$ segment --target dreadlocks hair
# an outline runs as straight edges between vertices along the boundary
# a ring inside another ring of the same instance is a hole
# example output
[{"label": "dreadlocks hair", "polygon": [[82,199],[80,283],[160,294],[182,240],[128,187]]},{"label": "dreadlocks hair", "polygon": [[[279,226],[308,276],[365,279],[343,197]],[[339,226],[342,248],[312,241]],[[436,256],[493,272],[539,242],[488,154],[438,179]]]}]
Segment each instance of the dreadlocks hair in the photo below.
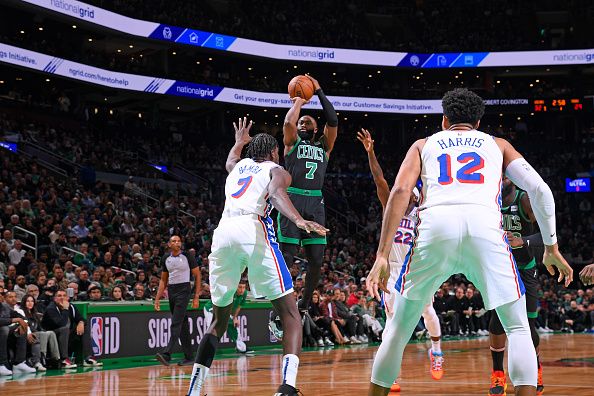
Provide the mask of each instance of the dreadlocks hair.
[{"label": "dreadlocks hair", "polygon": [[448,118],[451,124],[462,123],[468,123],[474,125],[484,116],[485,106],[482,98],[473,92],[465,88],[456,88],[456,89],[446,92],[442,99],[443,114]]},{"label": "dreadlocks hair", "polygon": [[245,154],[246,157],[256,160],[265,160],[268,155],[271,155],[272,152],[278,145],[276,138],[266,133],[259,133],[253,137],[251,141],[247,147]]}]

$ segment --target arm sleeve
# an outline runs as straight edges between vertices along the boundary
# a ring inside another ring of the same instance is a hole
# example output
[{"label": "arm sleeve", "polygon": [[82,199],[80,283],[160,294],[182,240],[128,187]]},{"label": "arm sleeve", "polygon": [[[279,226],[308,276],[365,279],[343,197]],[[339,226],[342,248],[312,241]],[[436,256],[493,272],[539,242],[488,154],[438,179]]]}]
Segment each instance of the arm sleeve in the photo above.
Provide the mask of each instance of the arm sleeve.
[{"label": "arm sleeve", "polygon": [[77,324],[82,321],[82,322],[86,322],[85,321],[79,310],[75,306],[71,304],[70,307],[72,307],[74,323]]},{"label": "arm sleeve", "polygon": [[323,109],[324,114],[326,119],[326,123],[331,127],[338,127],[338,120],[336,112],[333,106],[327,98],[321,88],[315,92],[319,99]]},{"label": "arm sleeve", "polygon": [[531,200],[533,211],[542,234],[543,243],[548,246],[553,245],[557,242],[555,210],[555,204],[553,195],[551,190],[541,177],[524,158],[519,158],[509,163],[505,172],[514,184],[527,192]]}]

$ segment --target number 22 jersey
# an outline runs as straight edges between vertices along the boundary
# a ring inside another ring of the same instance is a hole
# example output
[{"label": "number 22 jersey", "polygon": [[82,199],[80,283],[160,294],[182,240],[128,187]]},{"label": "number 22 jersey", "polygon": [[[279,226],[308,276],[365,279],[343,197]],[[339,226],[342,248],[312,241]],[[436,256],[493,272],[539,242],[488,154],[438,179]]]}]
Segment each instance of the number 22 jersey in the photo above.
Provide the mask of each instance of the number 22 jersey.
[{"label": "number 22 jersey", "polygon": [[390,268],[390,286],[394,284],[400,273],[405,261],[406,257],[412,246],[415,236],[417,221],[417,209],[415,206],[409,214],[403,217],[392,242],[389,258]]}]

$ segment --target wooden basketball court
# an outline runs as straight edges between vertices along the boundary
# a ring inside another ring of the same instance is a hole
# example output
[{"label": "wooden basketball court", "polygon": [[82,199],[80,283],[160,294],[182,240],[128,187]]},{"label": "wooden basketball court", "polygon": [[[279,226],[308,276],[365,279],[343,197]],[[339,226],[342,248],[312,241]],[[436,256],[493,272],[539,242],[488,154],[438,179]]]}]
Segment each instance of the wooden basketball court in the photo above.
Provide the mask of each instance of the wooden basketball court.
[{"label": "wooden basketball court", "polygon": [[[191,367],[185,367],[152,365],[154,366],[119,369],[88,369],[84,372],[54,376],[40,374],[13,378],[0,377],[0,394],[8,396],[28,395],[75,395],[112,396],[145,395],[157,396],[184,395],[187,389]],[[432,381],[428,371],[427,344],[421,343],[407,345],[401,378],[402,395],[486,395],[489,383],[491,361],[487,337],[477,339],[443,342],[445,357],[445,375],[441,381]],[[367,388],[373,357],[377,347],[353,346],[344,348],[312,350],[302,353],[297,384],[305,396],[348,395],[365,395]],[[594,334],[560,334],[541,336],[541,354],[544,367],[545,395],[594,395]],[[218,359],[214,362],[206,389],[207,395],[273,395],[280,378],[280,350],[272,351],[261,351],[255,356]],[[508,395],[514,394],[511,385],[508,389]]]}]

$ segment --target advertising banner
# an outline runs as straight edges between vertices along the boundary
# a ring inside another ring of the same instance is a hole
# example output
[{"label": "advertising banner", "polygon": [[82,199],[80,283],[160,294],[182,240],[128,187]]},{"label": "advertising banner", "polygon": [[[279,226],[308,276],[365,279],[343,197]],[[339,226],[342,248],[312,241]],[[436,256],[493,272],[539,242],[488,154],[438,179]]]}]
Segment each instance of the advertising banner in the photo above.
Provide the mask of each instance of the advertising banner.
[{"label": "advertising banner", "polygon": [[[142,310],[134,313],[134,307],[130,307],[130,312],[121,312],[117,311],[104,313],[88,313],[83,342],[83,352],[85,356],[93,355],[102,358],[116,358],[152,355],[162,351],[169,341],[170,337],[171,314],[163,309],[159,312]],[[277,345],[281,343],[268,330],[268,321],[273,312],[269,304],[261,304],[266,307],[242,309],[238,317],[240,322],[239,331],[242,340],[249,346],[258,346]],[[190,335],[192,345],[195,350],[208,327],[203,315],[203,310],[188,310]],[[221,340],[220,347],[236,347],[225,334]],[[173,353],[181,352],[181,347],[178,343]]]},{"label": "advertising banner", "polygon": [[487,67],[588,64],[594,63],[594,49],[538,51],[427,53],[414,53],[351,49],[278,44],[247,39],[216,33],[135,19],[75,0],[20,0],[27,3],[80,20],[98,25],[124,33],[142,37],[219,50],[281,60],[398,67],[411,68],[462,68]]},{"label": "advertising banner", "polygon": [[[292,104],[287,93],[262,92],[224,87],[117,72],[99,68],[0,43],[0,61],[14,65],[102,86],[155,94],[163,94],[228,103],[269,108],[290,108]],[[380,113],[423,114],[442,114],[441,99],[407,99],[328,96],[337,111]],[[487,106],[510,108],[512,106],[528,107],[529,99],[508,99],[485,100]],[[322,108],[316,96],[303,108],[318,109]]]}]

